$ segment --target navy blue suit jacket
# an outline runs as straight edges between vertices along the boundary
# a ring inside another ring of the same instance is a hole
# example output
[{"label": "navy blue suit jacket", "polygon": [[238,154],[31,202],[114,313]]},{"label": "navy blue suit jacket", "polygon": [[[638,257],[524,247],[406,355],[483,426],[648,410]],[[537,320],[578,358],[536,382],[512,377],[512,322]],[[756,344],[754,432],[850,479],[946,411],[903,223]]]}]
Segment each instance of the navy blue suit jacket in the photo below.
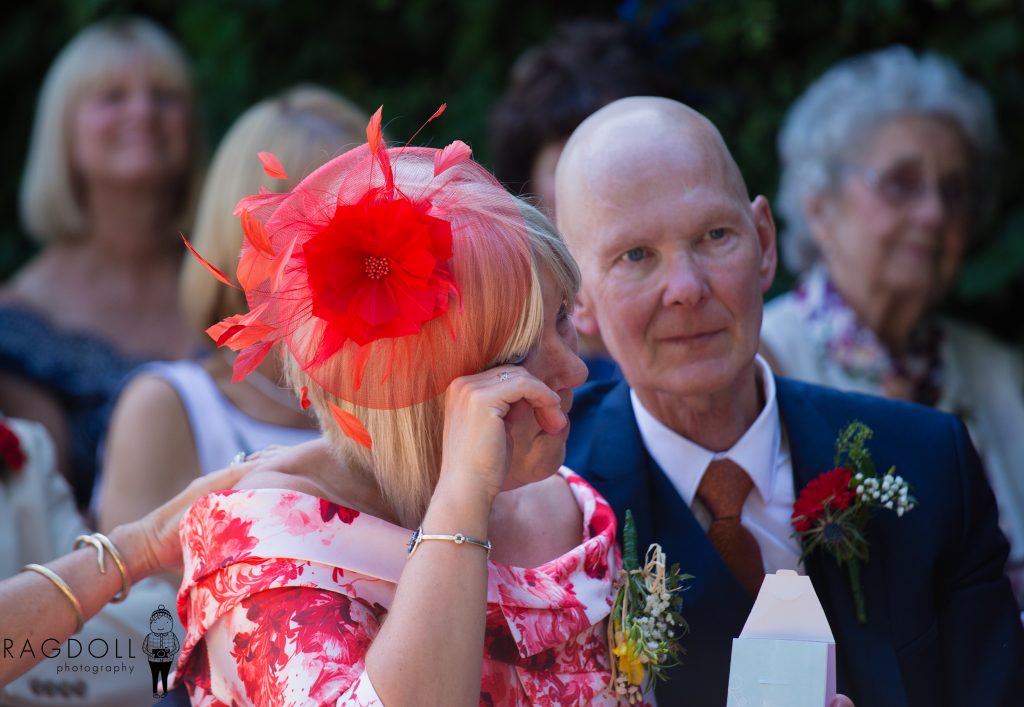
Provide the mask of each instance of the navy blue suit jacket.
[{"label": "navy blue suit jacket", "polygon": [[[809,556],[805,565],[831,625],[837,645],[837,687],[860,707],[1024,704],[1024,641],[1018,612],[1003,570],[1008,548],[998,528],[994,500],[964,426],[956,417],[919,406],[852,394],[777,378],[777,397],[782,423],[788,434],[796,491],[833,465],[835,437],[841,428],[856,418],[875,430],[869,448],[880,470],[895,464],[898,473],[911,483],[919,506],[899,520],[894,513],[876,513],[868,525],[870,559],[861,572],[869,622],[861,626],[855,617],[847,576],[829,556]],[[566,464],[587,478],[615,509],[621,531],[625,509],[633,510],[641,549],[659,541],[671,562],[696,577],[684,595],[684,614],[692,630],[683,642],[688,653],[657,693],[659,705],[721,706],[725,704],[732,639],[739,634],[753,603],[728,570],[689,509],[645,449],[634,418],[626,382],[608,381],[582,387],[574,404]]]}]

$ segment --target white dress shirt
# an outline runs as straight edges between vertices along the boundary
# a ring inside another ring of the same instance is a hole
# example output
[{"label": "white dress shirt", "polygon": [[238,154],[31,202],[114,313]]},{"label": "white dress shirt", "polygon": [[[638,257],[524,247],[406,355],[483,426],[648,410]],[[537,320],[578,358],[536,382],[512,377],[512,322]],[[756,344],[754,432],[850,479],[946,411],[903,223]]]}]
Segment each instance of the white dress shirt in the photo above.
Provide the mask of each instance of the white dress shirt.
[{"label": "white dress shirt", "polygon": [[712,452],[683,437],[659,421],[642,404],[634,390],[630,391],[634,413],[644,445],[654,460],[665,473],[681,497],[691,508],[697,520],[706,531],[711,521],[710,512],[694,497],[704,474],[711,461],[728,458],[745,470],[753,482],[753,487],[743,506],[741,522],[754,536],[760,546],[766,573],[774,573],[781,568],[803,571],[798,541],[792,537],[791,517],[795,498],[792,465],[787,441],[781,426],[773,374],[766,361],[757,354],[758,379],[763,388],[765,404],[759,415],[734,446],[723,452]]}]

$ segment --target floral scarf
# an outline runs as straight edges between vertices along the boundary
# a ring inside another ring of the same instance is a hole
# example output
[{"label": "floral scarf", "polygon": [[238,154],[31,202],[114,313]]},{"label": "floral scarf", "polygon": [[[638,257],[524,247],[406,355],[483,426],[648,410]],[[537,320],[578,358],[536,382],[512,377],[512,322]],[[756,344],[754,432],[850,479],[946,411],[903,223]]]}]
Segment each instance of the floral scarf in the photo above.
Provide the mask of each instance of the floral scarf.
[{"label": "floral scarf", "polygon": [[934,407],[940,401],[942,390],[941,331],[934,320],[925,317],[911,333],[906,354],[897,358],[874,332],[859,321],[856,314],[842,298],[829,279],[824,268],[814,268],[795,290],[795,298],[801,315],[807,323],[812,345],[817,347],[821,355],[836,362],[851,378],[868,381],[889,397],[904,399]]}]

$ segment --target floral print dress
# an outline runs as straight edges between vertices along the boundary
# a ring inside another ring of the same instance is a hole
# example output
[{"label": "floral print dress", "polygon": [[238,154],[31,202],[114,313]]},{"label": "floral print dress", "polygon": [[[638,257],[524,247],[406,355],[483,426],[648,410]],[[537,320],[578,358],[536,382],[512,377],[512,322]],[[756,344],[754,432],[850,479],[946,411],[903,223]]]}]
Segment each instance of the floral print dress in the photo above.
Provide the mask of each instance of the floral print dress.
[{"label": "floral print dress", "polygon": [[[372,705],[381,704],[364,670],[364,658],[392,603],[404,562],[410,530],[301,492],[270,489],[219,492],[200,499],[186,514],[181,527],[185,576],[178,598],[178,610],[187,632],[177,671],[194,705]],[[559,472],[571,489],[583,515],[582,543],[570,552],[531,570],[489,562],[487,614],[480,705],[540,705],[617,704],[609,689],[610,665],[605,632],[621,558],[615,542],[615,517],[609,505],[581,478],[564,467]]]}]

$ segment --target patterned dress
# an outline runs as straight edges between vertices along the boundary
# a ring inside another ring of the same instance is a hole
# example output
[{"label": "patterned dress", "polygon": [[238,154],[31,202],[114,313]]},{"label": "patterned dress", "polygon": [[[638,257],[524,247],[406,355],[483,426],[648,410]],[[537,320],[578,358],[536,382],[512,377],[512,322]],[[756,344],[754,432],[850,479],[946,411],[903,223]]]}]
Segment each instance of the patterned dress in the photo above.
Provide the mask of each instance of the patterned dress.
[{"label": "patterned dress", "polygon": [[[381,704],[364,670],[364,658],[391,605],[404,562],[409,531],[385,521],[300,492],[264,489],[214,493],[198,501],[183,519],[181,531],[186,571],[177,606],[187,633],[178,670],[194,705],[372,705]],[[559,473],[566,480],[583,514],[582,543],[571,551],[532,570],[488,562],[487,614],[480,705],[538,705],[617,704],[609,690],[610,665],[605,633],[620,559],[615,540],[615,517],[607,503],[580,477],[563,467]]]}]

